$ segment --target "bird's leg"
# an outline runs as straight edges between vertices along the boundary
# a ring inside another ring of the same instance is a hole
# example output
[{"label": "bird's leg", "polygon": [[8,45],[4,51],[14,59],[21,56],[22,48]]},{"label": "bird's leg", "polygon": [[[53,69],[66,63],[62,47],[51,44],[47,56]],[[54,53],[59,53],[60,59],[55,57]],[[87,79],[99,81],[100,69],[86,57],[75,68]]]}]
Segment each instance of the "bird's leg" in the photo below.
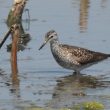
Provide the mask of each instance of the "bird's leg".
[{"label": "bird's leg", "polygon": [[79,81],[80,75],[80,71],[75,71],[74,70],[73,75],[77,81]]},{"label": "bird's leg", "polygon": [[80,75],[80,71],[74,71],[73,74],[74,75],[76,76]]}]

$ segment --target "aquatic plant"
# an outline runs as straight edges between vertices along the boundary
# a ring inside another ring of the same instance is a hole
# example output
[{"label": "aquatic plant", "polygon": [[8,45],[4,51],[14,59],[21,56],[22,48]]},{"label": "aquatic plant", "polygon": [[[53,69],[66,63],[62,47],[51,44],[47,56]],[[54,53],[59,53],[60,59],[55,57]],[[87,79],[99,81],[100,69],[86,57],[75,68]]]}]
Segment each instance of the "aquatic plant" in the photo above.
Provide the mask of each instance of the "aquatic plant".
[{"label": "aquatic plant", "polygon": [[84,110],[103,110],[104,109],[104,105],[98,102],[86,102],[84,103],[83,104]]},{"label": "aquatic plant", "polygon": [[95,101],[90,101],[92,102],[84,102],[76,105],[72,108],[62,108],[58,109],[50,108],[48,106],[48,108],[34,107],[26,108],[22,110],[104,110],[104,105],[100,103]]},{"label": "aquatic plant", "polygon": [[90,102],[85,102],[77,105],[72,109],[75,110],[104,110],[104,105],[98,102],[94,101]]}]

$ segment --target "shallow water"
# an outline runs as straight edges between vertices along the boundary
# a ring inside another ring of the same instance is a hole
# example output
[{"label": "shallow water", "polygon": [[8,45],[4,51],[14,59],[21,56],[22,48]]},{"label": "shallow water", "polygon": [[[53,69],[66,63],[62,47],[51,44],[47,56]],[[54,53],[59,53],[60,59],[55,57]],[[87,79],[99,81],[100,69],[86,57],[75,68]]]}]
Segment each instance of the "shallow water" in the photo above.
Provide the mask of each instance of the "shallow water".
[{"label": "shallow water", "polygon": [[[53,0],[55,1],[47,0],[32,0],[27,2],[26,8],[30,9],[29,10],[30,16],[30,23],[26,22],[27,14],[28,13],[24,12],[23,17],[23,25],[25,32],[31,34],[31,41],[27,44],[27,48],[25,50],[18,53],[18,71],[19,69],[18,79],[19,81],[17,85],[13,85],[11,81],[10,53],[6,51],[6,46],[11,42],[10,37],[0,51],[0,73],[2,73],[0,76],[0,110],[20,110],[25,107],[31,106],[32,105],[44,107],[48,106],[56,108],[69,107],[80,102],[89,101],[97,101],[103,103],[105,106],[106,110],[109,110],[110,106],[110,89],[109,85],[110,77],[110,69],[109,65],[110,63],[110,59],[93,66],[82,71],[82,74],[97,76],[101,82],[104,82],[104,87],[97,86],[93,87],[93,83],[85,86],[85,83],[79,87],[80,83],[79,83],[73,79],[69,79],[69,75],[72,75],[72,71],[61,68],[55,61],[52,56],[50,50],[49,45],[45,46],[41,51],[38,51],[39,46],[41,45],[44,39],[44,36],[46,32],[52,29],[56,30],[59,36],[59,40],[63,43],[80,46],[86,48],[96,51],[98,51],[106,53],[110,53],[110,36],[109,38],[110,33],[109,28],[110,30],[110,1],[108,0]],[[8,29],[5,23],[6,19],[12,4],[12,0],[0,0],[0,41]],[[78,91],[84,92],[84,96],[77,96],[76,93]],[[64,82],[60,84],[58,82],[58,80]],[[65,80],[69,80],[70,82],[65,82]],[[63,85],[60,89],[60,85],[63,84]]]}]

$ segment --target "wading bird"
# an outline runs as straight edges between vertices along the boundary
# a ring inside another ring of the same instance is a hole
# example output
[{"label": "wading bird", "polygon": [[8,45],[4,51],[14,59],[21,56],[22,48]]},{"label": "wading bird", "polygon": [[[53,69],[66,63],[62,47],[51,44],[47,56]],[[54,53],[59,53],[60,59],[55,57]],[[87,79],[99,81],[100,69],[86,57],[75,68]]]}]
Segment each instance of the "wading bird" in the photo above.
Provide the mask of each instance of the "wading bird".
[{"label": "wading bird", "polygon": [[45,37],[45,41],[41,46],[39,49],[39,50],[43,48],[47,42],[50,42],[50,46],[52,54],[53,54],[54,58],[59,65],[67,69],[74,70],[76,74],[80,73],[81,70],[90,66],[110,57],[110,54],[107,54],[99,52],[92,51],[81,47],[73,46],[64,44],[60,44],[59,42],[57,33],[53,30],[50,30],[50,31],[46,33]]}]

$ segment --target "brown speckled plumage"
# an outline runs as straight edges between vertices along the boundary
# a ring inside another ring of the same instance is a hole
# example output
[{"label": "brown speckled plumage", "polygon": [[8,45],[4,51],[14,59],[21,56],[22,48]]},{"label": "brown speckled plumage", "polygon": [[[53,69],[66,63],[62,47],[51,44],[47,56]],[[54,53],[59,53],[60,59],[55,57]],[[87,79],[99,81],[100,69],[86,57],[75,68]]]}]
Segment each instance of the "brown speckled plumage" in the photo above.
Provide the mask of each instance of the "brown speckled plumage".
[{"label": "brown speckled plumage", "polygon": [[71,69],[75,71],[77,73],[81,72],[79,71],[81,70],[92,65],[97,63],[109,57],[110,57],[110,54],[106,54],[98,52],[95,52],[84,48],[73,46],[63,44],[59,44],[57,33],[53,30],[52,30],[48,32],[47,32],[45,36],[45,42],[39,49],[39,50],[49,41],[50,43],[50,47],[53,55],[58,64],[67,69]]}]

